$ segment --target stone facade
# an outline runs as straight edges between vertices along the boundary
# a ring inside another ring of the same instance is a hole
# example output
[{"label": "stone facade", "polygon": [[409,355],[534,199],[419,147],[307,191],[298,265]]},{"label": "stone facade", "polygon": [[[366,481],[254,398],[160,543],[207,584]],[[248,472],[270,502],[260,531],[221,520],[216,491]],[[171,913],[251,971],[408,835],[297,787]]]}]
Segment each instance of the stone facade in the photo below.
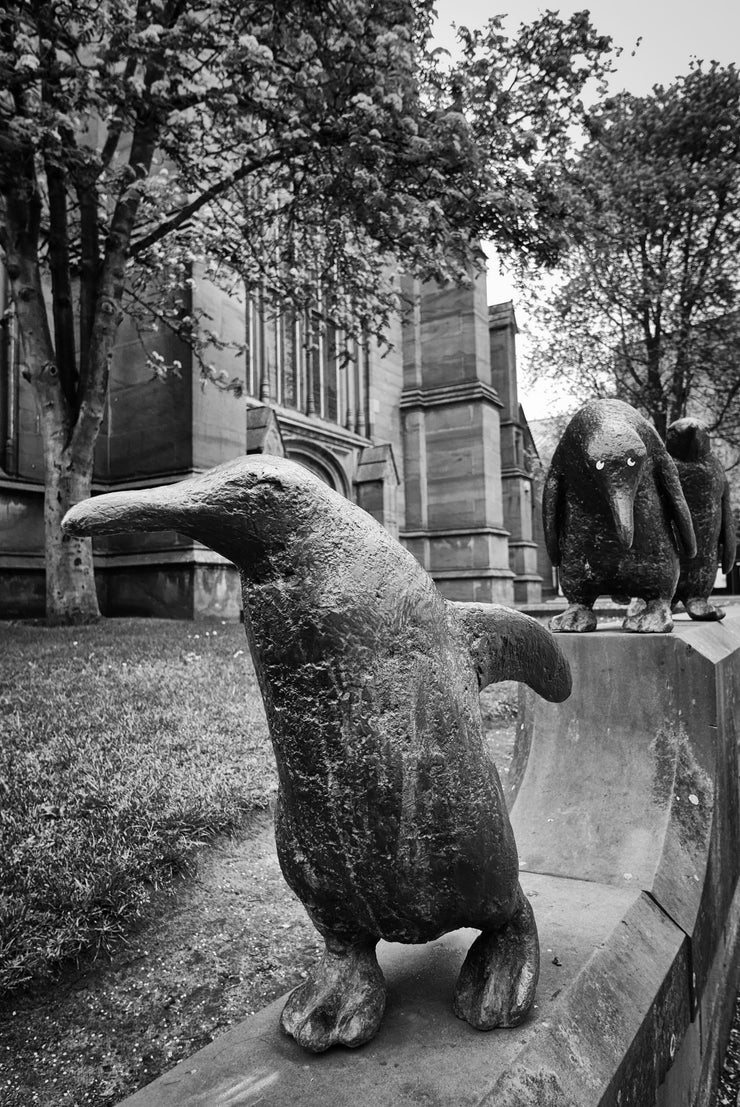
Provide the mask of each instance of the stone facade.
[{"label": "stone facade", "polygon": [[513,602],[513,573],[509,566],[508,533],[504,525],[501,476],[500,399],[492,384],[485,285],[481,278],[469,289],[452,289],[408,283],[407,293],[413,304],[413,315],[405,327],[403,351],[403,390],[400,401],[403,424],[403,448],[406,479],[406,513],[402,539],[435,580],[447,599]]},{"label": "stone facade", "polygon": [[[246,381],[246,401],[202,381],[190,350],[173,336],[139,334],[123,323],[112,369],[110,396],[96,452],[95,493],[177,481],[246,452],[277,453],[298,460],[377,518],[414,553],[448,599],[536,603],[541,593],[534,533],[532,479],[522,446],[527,434],[516,392],[515,321],[511,303],[487,308],[483,274],[464,289],[406,281],[404,291],[411,306],[406,320],[392,323],[386,354],[372,343],[356,344],[347,364],[337,355],[338,341],[315,319],[271,311],[259,300],[225,295],[203,280],[194,282],[192,310],[206,310],[212,331],[246,345],[237,358],[229,348],[208,352],[225,381],[237,377]],[[0,348],[0,617],[42,615],[44,602],[41,444],[33,394],[22,377],[17,337],[9,315]],[[236,572],[227,560],[175,532],[155,535],[112,536],[95,541],[96,567],[101,609],[105,614],[236,617],[240,603]],[[146,365],[146,346],[183,366],[178,374],[155,380]]]},{"label": "stone facade", "polygon": [[490,356],[492,381],[502,402],[501,421],[501,471],[503,502],[503,523],[509,534],[509,563],[514,576],[514,601],[523,604],[537,603],[541,599],[543,582],[538,563],[538,544],[535,537],[535,528],[539,513],[535,499],[533,445],[518,398],[515,339],[517,328],[512,304],[509,302],[489,307]]}]

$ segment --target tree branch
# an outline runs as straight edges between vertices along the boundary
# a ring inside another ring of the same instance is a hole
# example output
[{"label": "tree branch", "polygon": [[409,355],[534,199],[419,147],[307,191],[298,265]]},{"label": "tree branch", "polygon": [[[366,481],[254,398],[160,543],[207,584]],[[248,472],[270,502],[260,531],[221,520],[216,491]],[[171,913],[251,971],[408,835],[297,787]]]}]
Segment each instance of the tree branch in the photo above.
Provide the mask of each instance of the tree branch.
[{"label": "tree branch", "polygon": [[[100,154],[101,167],[105,170],[109,166],[116,152],[124,127],[124,115],[118,114],[111,124]],[[126,62],[123,77],[124,81],[132,76],[136,70],[137,58],[130,56]]]},{"label": "tree branch", "polygon": [[77,181],[77,193],[80,212],[80,247],[81,251],[79,303],[80,307],[79,370],[79,395],[85,392],[89,362],[90,343],[95,313],[97,283],[100,265],[98,226],[98,199],[94,173],[82,174]]},{"label": "tree branch", "polygon": [[222,195],[230,188],[258,170],[280,161],[284,155],[276,150],[262,158],[252,159],[205,191],[169,219],[162,223],[148,234],[131,245],[130,256],[135,257],[151,247],[175,230],[187,223],[189,219],[208,203]]},{"label": "tree branch", "polygon": [[[130,241],[140,201],[138,182],[146,178],[150,171],[158,137],[158,122],[150,109],[144,108],[135,126],[128,163],[130,180],[119,197],[113,214],[98,283],[98,291],[90,341],[84,392],[80,396],[79,415],[73,433],[73,450],[85,457],[92,451],[103,415],[115,336],[122,314],[121,306]],[[146,87],[150,87],[161,71],[160,66],[152,63],[147,72]]]},{"label": "tree branch", "polygon": [[64,171],[46,158],[45,169],[48,189],[49,211],[49,257],[52,291],[52,303],[56,359],[60,382],[70,407],[74,407],[76,394],[77,376],[74,318],[70,274],[69,233],[67,211],[67,189]]},{"label": "tree branch", "polygon": [[2,224],[2,243],[22,340],[26,368],[24,372],[38,397],[41,415],[50,436],[61,434],[66,440],[69,430],[71,415],[69,403],[60,381],[43,292],[38,253],[42,206],[35,169],[33,153],[30,149],[15,149],[13,185],[6,191]]}]

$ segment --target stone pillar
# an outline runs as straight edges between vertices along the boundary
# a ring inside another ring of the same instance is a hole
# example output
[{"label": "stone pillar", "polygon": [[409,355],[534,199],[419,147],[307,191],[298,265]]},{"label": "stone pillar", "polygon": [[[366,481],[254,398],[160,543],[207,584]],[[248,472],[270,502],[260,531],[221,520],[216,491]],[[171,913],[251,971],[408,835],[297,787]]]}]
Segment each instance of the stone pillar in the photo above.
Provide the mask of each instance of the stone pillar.
[{"label": "stone pillar", "polygon": [[404,288],[410,307],[404,327],[404,389],[400,403],[403,423],[406,516],[402,540],[433,577],[443,594],[450,599],[512,603],[513,591],[503,513],[500,458],[499,419],[501,401],[491,381],[485,277],[476,273],[467,289],[408,280]]},{"label": "stone pillar", "polygon": [[273,398],[270,377],[270,357],[268,347],[268,338],[266,314],[266,297],[263,289],[259,296],[257,317],[258,321],[260,364],[259,387],[259,400],[264,404],[269,404]]},{"label": "stone pillar", "polygon": [[304,412],[309,416],[317,415],[315,400],[315,380],[316,364],[315,349],[316,335],[310,311],[304,311],[304,354],[305,376],[305,399]]},{"label": "stone pillar", "polygon": [[515,337],[517,329],[512,302],[489,306],[489,328],[492,383],[502,400],[501,429],[503,515],[504,525],[509,532],[509,563],[514,575],[514,598],[517,603],[540,603],[542,596],[542,578],[538,571],[538,548],[533,529],[534,495],[532,476],[526,462],[523,420],[518,400]]}]

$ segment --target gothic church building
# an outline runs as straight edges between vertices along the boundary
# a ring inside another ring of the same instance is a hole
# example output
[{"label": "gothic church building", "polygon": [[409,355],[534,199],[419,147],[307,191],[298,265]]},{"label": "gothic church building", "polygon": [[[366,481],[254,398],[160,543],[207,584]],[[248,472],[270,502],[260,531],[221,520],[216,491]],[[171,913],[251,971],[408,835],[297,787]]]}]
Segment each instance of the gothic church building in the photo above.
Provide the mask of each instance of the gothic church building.
[{"label": "gothic church building", "polygon": [[[158,351],[183,365],[180,374],[152,380],[141,338],[123,323],[113,365],[109,400],[97,447],[94,491],[111,491],[177,481],[246,452],[279,453],[294,459],[371,513],[410,549],[449,599],[537,604],[551,575],[538,549],[538,518],[532,461],[533,445],[518,401],[515,345],[516,325],[511,302],[488,307],[482,273],[468,289],[406,282],[405,292],[413,306],[409,318],[392,326],[390,352],[383,357],[373,343],[358,344],[350,363],[341,363],[330,334],[318,327],[316,340],[307,345],[301,319],[262,311],[259,302],[230,299],[203,281],[191,293],[212,318],[211,329],[225,337],[244,338],[246,353],[235,371],[232,351],[216,352],[227,375],[246,379],[247,400],[202,383],[190,351],[173,337],[155,336]],[[23,378],[20,345],[9,313],[0,338],[0,617],[43,616],[44,595],[42,450],[34,397]],[[181,617],[237,617],[240,600],[236,570],[222,557],[175,532],[113,536],[95,541],[96,577],[103,614]]]}]

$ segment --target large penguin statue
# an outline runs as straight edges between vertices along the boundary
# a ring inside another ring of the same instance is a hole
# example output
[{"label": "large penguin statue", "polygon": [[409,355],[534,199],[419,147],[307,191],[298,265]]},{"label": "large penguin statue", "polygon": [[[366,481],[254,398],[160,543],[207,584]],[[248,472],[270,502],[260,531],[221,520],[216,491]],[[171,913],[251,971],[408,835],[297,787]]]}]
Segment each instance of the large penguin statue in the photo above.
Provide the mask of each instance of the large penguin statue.
[{"label": "large penguin statue", "polygon": [[102,495],[73,507],[63,524],[75,536],[171,528],[204,542],[236,564],[241,571],[246,629],[266,709],[279,777],[275,840],[283,873],[327,943],[325,955],[306,983],[290,995],[281,1017],[282,1028],[308,1050],[321,1051],[336,1043],[357,1047],[375,1035],[385,1006],[385,984],[374,953],[378,939],[419,944],[466,925],[481,930],[461,969],[455,996],[455,1013],[480,1029],[517,1025],[533,1003],[540,959],[533,912],[519,885],[517,853],[497,771],[484,752],[478,690],[497,680],[524,680],[543,696],[558,701],[570,695],[570,670],[550,633],[522,613],[495,606],[447,603],[420,565],[378,522],[291,460],[261,455],[242,458],[174,486]]},{"label": "large penguin statue", "polygon": [[582,407],[571,419],[556,449],[545,482],[543,497],[543,520],[548,553],[554,565],[559,566],[561,587],[569,603],[567,610],[550,621],[551,630],[563,632],[593,631],[597,624],[593,603],[602,594],[639,598],[646,602],[639,610],[630,610],[623,624],[624,629],[644,633],[672,630],[671,604],[679,574],[679,557],[674,526],[687,556],[694,557],[697,548],[691,518],[674,463],[653,426],[628,404],[617,400],[593,400]]},{"label": "large penguin statue", "polygon": [[674,597],[674,604],[680,602],[693,620],[719,620],[725,617],[725,611],[707,602],[714,585],[719,561],[726,575],[735,564],[736,536],[728,482],[721,462],[711,451],[710,437],[706,425],[698,419],[687,417],[673,422],[667,430],[666,446],[676,465],[682,488],[691,513],[697,541],[697,553],[693,558],[682,556],[680,560],[680,574]]}]

